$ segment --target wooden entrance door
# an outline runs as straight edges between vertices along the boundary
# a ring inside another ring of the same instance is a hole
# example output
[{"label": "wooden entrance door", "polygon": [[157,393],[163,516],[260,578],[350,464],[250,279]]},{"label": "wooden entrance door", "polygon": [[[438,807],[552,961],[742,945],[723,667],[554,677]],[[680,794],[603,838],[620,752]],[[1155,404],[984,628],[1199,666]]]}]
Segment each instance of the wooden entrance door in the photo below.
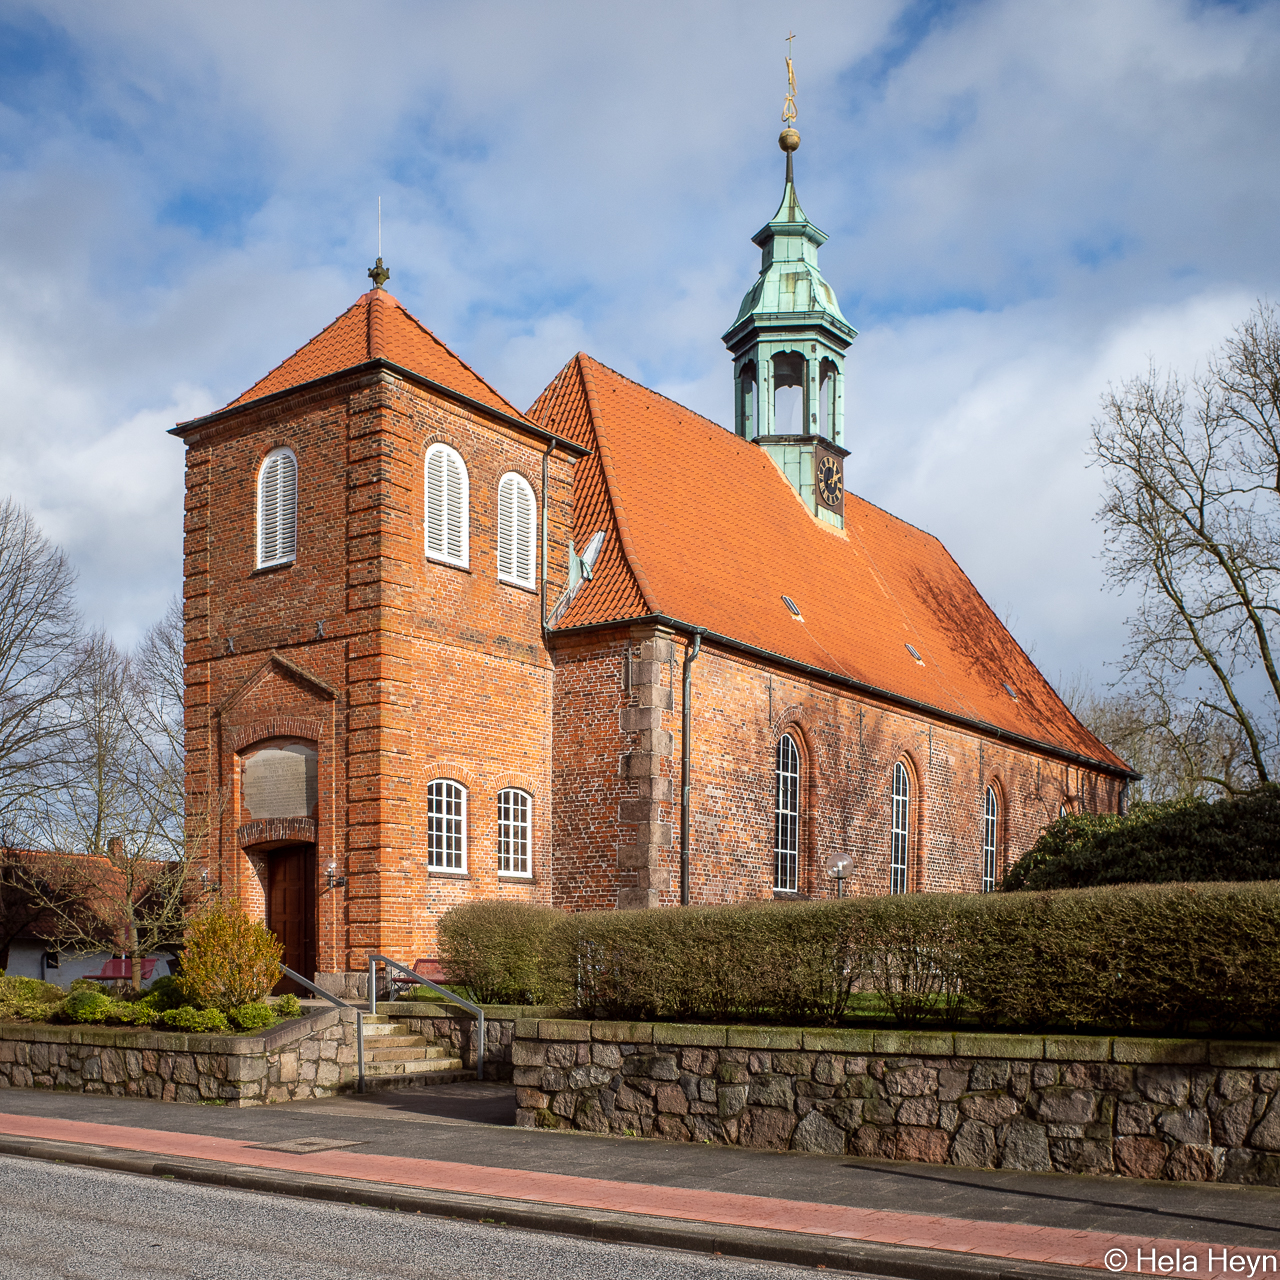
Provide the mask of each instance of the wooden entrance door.
[{"label": "wooden entrance door", "polygon": [[[268,924],[282,945],[284,964],[312,981],[316,967],[316,854],[314,845],[306,844],[286,847],[272,853],[269,862]],[[291,980],[283,978],[275,989],[277,994],[291,991],[307,998],[313,994]]]}]

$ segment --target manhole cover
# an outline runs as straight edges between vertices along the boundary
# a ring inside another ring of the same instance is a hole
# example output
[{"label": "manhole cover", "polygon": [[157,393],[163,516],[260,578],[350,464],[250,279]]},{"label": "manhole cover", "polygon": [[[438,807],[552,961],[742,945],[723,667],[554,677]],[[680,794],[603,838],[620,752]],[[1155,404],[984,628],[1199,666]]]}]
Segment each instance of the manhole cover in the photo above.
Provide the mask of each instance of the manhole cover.
[{"label": "manhole cover", "polygon": [[284,1152],[294,1154],[307,1154],[362,1145],[362,1140],[346,1141],[321,1137],[303,1137],[280,1142],[274,1142],[251,1144],[255,1149]]}]

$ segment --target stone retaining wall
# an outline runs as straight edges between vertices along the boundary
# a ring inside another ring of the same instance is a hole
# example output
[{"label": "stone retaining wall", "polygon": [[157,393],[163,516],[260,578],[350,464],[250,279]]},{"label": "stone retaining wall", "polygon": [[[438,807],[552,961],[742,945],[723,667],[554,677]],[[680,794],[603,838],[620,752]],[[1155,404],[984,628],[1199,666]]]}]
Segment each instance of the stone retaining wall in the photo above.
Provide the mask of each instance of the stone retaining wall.
[{"label": "stone retaining wall", "polygon": [[212,1102],[238,1107],[327,1096],[354,1085],[357,1074],[355,1011],[335,1009],[274,1026],[260,1035],[226,1036],[167,1033],[95,1026],[46,1027],[27,1024],[0,1024],[0,1089],[32,1087],[117,1096],[134,1096],[189,1103]]},{"label": "stone retaining wall", "polygon": [[1280,1184],[1280,1044],[1125,1038],[1049,1037],[792,1029],[519,1019],[513,1046],[519,1124],[870,1158],[1186,1181]]}]

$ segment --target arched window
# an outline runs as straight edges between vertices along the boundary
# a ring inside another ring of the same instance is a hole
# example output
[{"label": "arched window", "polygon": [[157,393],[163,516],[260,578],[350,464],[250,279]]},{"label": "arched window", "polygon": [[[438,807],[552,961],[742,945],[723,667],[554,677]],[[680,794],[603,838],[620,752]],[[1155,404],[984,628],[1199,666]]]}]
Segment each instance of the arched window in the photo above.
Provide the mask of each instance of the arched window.
[{"label": "arched window", "polygon": [[747,439],[753,439],[757,433],[758,401],[758,380],[755,362],[749,360],[743,364],[740,379],[742,435]]},{"label": "arched window", "polygon": [[535,545],[536,503],[532,488],[522,476],[509,472],[501,478],[498,488],[498,527],[497,550],[498,574],[500,580],[531,589],[535,586],[536,558]]},{"label": "arched window", "polygon": [[498,869],[500,874],[526,876],[531,875],[530,862],[531,827],[531,800],[528,794],[518,789],[507,789],[500,792],[498,798]]},{"label": "arched window", "polygon": [[796,744],[790,735],[784,734],[778,744],[776,758],[775,842],[774,890],[794,892],[798,890],[800,759]]},{"label": "arched window", "polygon": [[809,434],[805,408],[805,386],[806,362],[802,355],[795,353],[781,353],[774,356],[772,361],[773,369],[774,419],[772,434],[789,435]]},{"label": "arched window", "polygon": [[469,499],[468,478],[465,465],[456,451],[444,444],[434,444],[427,451],[425,467],[425,533],[426,553],[429,558],[464,567],[468,565],[468,511]]},{"label": "arched window", "polygon": [[268,454],[259,471],[257,501],[257,568],[264,568],[293,562],[296,554],[297,468],[295,455],[287,448],[279,448]]},{"label": "arched window", "polygon": [[890,879],[890,894],[899,894],[907,892],[907,881],[910,805],[910,783],[908,771],[904,763],[898,760],[894,765],[893,780]]},{"label": "arched window", "polygon": [[465,872],[467,868],[466,837],[466,791],[458,782],[439,778],[428,785],[428,866],[432,869],[448,871]]},{"label": "arched window", "polygon": [[998,801],[994,788],[988,787],[985,793],[982,832],[983,834],[982,845],[981,891],[985,893],[994,891],[996,884],[996,861],[998,818]]},{"label": "arched window", "polygon": [[824,438],[835,441],[836,435],[836,406],[837,368],[833,360],[823,359],[819,365],[820,433]]}]

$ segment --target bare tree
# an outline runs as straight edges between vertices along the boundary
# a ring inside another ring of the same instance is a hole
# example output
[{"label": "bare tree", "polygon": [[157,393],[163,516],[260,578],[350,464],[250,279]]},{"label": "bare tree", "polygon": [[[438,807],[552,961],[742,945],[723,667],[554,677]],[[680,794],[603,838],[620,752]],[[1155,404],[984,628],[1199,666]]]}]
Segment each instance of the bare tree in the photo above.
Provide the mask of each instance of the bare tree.
[{"label": "bare tree", "polygon": [[[1247,740],[1231,720],[1146,695],[1122,688],[1099,693],[1087,678],[1079,674],[1059,683],[1059,692],[1072,711],[1087,728],[1143,776],[1129,785],[1130,800],[1157,802],[1188,796],[1208,797],[1247,789],[1251,778]],[[1225,778],[1227,785],[1223,788],[1211,780]]]},{"label": "bare tree", "polygon": [[43,536],[29,512],[8,498],[0,503],[0,820],[8,826],[20,826],[24,815],[56,779],[58,766],[64,762],[63,747],[68,695],[78,675],[80,629],[73,598],[74,575],[64,554]]},{"label": "bare tree", "polygon": [[107,635],[97,632],[84,643],[80,679],[69,704],[72,711],[63,779],[42,809],[41,842],[55,850],[67,876],[92,870],[91,880],[75,901],[44,902],[59,947],[83,952],[109,945],[133,958],[133,985],[140,985],[141,959],[155,950],[180,943],[194,890],[192,865],[204,833],[184,821],[180,713],[173,705],[173,654],[165,628],[174,624],[171,617],[151,629],[136,659],[121,654]]},{"label": "bare tree", "polygon": [[1229,794],[1270,779],[1280,736],[1280,677],[1271,634],[1280,606],[1280,323],[1273,306],[1261,304],[1208,361],[1205,372],[1188,379],[1152,369],[1105,396],[1103,417],[1094,424],[1094,454],[1106,477],[1106,498],[1099,515],[1109,534],[1105,562],[1109,579],[1119,589],[1136,588],[1139,595],[1122,670],[1143,707],[1159,709],[1155,722],[1199,778]]}]

